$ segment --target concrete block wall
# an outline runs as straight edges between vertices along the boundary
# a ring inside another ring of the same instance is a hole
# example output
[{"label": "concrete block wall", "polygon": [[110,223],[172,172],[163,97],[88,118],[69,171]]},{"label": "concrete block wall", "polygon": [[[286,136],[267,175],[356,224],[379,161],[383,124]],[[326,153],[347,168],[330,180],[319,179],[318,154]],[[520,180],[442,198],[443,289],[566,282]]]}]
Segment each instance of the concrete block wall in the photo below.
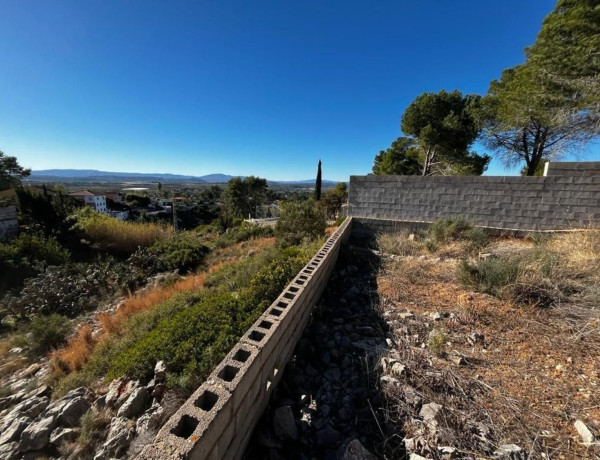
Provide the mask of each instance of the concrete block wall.
[{"label": "concrete block wall", "polygon": [[586,174],[570,174],[574,167],[564,169],[566,175],[550,174],[553,170],[560,171],[560,163],[551,163],[547,177],[472,176],[350,176],[348,214],[364,225],[378,221],[432,222],[440,218],[462,215],[479,226],[507,230],[532,231],[559,230],[600,224],[600,173],[593,173],[595,166],[581,168]]},{"label": "concrete block wall", "polygon": [[16,206],[7,206],[9,207],[0,208],[0,241],[7,239],[18,234],[18,227],[17,210]]},{"label": "concrete block wall", "polygon": [[600,175],[600,162],[548,162],[546,167],[545,176],[593,176]]},{"label": "concrete block wall", "polygon": [[253,325],[206,380],[160,430],[152,443],[145,448],[137,459],[238,459],[242,458],[256,424],[267,406],[271,394],[281,378],[284,368],[309,320],[313,307],[321,296],[336,262],[341,244],[349,238],[353,219],[348,218],[327,241],[265,312]]}]

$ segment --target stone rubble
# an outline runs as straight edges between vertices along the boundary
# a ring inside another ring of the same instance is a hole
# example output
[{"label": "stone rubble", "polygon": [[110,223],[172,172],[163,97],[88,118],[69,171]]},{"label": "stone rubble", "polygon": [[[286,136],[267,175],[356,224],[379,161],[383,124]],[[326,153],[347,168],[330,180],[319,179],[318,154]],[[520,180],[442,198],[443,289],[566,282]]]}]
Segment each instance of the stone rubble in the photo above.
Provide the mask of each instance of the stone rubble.
[{"label": "stone rubble", "polygon": [[[315,458],[324,459],[369,460],[377,458],[368,450],[378,429],[370,404],[377,408],[377,378],[371,371],[377,367],[382,351],[387,348],[385,325],[374,308],[371,297],[374,291],[374,273],[367,260],[355,260],[340,271],[333,273],[326,290],[294,352],[294,356],[286,367],[281,382],[274,392],[269,406],[257,427],[247,453],[247,459],[310,459]],[[396,371],[402,375],[401,364],[397,362]]]}]

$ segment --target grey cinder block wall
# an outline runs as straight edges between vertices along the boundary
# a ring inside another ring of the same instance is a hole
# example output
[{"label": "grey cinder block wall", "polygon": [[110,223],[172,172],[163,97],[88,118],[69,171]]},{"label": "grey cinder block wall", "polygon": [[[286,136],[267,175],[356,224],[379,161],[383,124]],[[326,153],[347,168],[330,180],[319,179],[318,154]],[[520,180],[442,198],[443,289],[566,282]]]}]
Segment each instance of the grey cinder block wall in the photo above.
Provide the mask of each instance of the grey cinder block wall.
[{"label": "grey cinder block wall", "polygon": [[190,459],[207,460],[238,460],[242,458],[256,424],[283,374],[284,368],[310,318],[313,309],[325,288],[336,261],[341,246],[350,236],[352,219],[348,218],[327,241],[267,310],[250,328],[208,378],[166,423],[150,445],[146,446],[136,459],[143,460]]},{"label": "grey cinder block wall", "polygon": [[[441,218],[462,215],[479,226],[505,230],[535,231],[559,230],[600,225],[600,162],[550,163],[547,169],[547,176],[539,177],[503,176],[350,176],[348,215],[353,217],[358,228],[361,224],[379,227],[393,227],[395,222],[429,223]],[[377,221],[386,221],[389,225],[375,225]]]}]

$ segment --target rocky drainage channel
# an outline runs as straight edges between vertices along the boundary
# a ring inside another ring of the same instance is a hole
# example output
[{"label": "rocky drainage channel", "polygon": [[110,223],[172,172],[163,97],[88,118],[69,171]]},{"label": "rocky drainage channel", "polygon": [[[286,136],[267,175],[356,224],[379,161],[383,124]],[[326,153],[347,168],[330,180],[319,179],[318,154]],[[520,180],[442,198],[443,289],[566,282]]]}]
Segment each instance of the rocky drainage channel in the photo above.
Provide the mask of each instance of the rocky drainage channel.
[{"label": "rocky drainage channel", "polygon": [[385,432],[382,420],[376,420],[376,409],[380,403],[375,368],[389,341],[386,324],[378,314],[375,282],[377,258],[365,258],[365,251],[356,250],[343,246],[337,266],[319,303],[314,310],[312,320],[295,349],[293,357],[285,369],[283,377],[254,433],[245,459],[367,459],[374,458]]}]

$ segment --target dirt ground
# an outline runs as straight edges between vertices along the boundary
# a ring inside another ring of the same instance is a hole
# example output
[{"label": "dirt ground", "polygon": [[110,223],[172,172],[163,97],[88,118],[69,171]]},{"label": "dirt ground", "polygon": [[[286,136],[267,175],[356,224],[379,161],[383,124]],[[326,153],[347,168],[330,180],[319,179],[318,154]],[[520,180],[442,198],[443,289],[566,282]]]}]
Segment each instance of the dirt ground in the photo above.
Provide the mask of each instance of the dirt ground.
[{"label": "dirt ground", "polygon": [[[502,444],[516,444],[532,458],[559,459],[600,458],[600,446],[584,444],[574,425],[575,420],[582,420],[593,433],[600,433],[600,310],[581,306],[574,302],[547,309],[519,305],[461,287],[455,277],[457,261],[426,257],[384,257],[384,264],[377,280],[383,315],[394,332],[396,356],[408,370],[401,376],[418,394],[423,401],[440,403],[448,415],[445,429],[428,438],[418,424],[418,408],[406,403],[406,393],[396,388],[388,388],[389,416],[403,422],[405,438],[423,436],[416,451],[429,458],[488,458]],[[431,445],[452,445],[458,449],[452,456],[445,456]],[[489,430],[486,436],[472,427],[475,422]]]}]

